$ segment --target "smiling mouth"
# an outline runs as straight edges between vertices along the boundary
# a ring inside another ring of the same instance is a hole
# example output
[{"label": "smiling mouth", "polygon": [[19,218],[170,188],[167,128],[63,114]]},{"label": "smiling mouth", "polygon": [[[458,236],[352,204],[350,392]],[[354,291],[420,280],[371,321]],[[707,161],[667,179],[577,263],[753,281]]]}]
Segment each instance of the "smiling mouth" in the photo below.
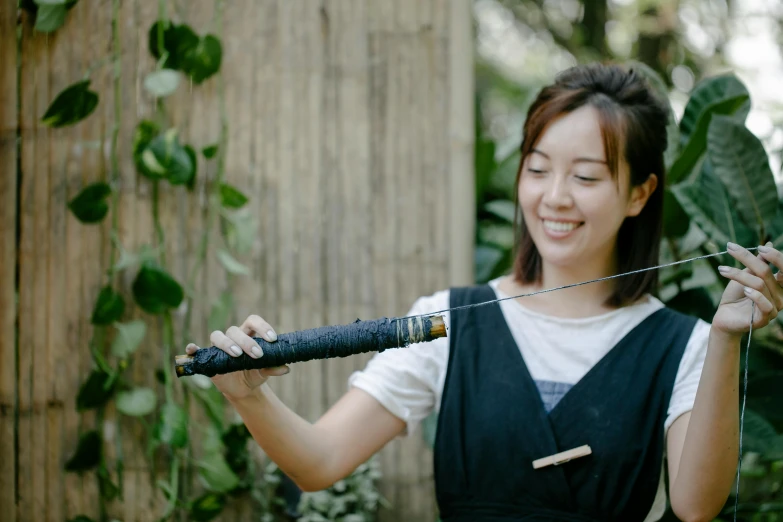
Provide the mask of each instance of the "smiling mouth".
[{"label": "smiling mouth", "polygon": [[564,233],[569,232],[577,228],[583,224],[583,222],[572,222],[554,221],[542,219],[543,226],[549,230],[555,232]]}]

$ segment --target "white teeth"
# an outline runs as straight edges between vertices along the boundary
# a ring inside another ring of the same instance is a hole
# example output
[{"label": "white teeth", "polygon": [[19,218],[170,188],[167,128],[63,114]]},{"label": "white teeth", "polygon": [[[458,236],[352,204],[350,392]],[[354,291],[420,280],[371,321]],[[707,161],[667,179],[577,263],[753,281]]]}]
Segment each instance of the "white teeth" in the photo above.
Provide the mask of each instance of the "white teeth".
[{"label": "white teeth", "polygon": [[549,229],[558,232],[568,232],[577,228],[578,224],[571,222],[569,223],[544,220],[543,221],[544,226]]}]

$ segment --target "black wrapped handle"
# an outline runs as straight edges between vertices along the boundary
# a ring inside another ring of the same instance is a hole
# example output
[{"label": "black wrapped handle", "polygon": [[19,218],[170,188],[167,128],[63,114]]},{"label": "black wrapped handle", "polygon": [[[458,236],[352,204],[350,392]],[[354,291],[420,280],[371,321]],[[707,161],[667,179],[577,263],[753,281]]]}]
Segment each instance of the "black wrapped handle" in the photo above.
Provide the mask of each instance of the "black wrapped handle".
[{"label": "black wrapped handle", "polygon": [[234,357],[214,346],[197,350],[193,355],[176,355],[175,360],[175,369],[178,377],[200,374],[210,376],[252,369],[272,368],[298,362],[347,356],[374,351],[380,352],[389,348],[397,348],[420,342],[427,342],[447,335],[443,315],[395,318],[383,318],[366,321],[359,320],[348,325],[328,326],[281,334],[275,342],[268,342],[261,338],[254,338],[263,351],[263,356],[257,359],[244,354]]}]

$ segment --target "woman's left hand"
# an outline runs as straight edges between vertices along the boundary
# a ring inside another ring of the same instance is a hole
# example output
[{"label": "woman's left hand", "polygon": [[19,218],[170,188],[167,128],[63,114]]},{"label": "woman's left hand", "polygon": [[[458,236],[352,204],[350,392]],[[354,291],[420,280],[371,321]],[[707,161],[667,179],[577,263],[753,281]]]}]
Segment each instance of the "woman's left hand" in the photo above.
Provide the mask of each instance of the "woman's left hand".
[{"label": "woman's left hand", "polygon": [[729,267],[720,267],[721,274],[730,280],[724,292],[713,320],[712,326],[727,334],[738,336],[748,332],[750,324],[751,302],[756,304],[753,316],[753,329],[760,328],[765,326],[775,319],[779,311],[783,309],[783,276],[780,271],[774,274],[768,263],[772,263],[779,270],[783,270],[783,254],[772,247],[771,243],[759,248],[758,257],[739,245],[728,243],[728,253],[746,267],[742,270]]}]

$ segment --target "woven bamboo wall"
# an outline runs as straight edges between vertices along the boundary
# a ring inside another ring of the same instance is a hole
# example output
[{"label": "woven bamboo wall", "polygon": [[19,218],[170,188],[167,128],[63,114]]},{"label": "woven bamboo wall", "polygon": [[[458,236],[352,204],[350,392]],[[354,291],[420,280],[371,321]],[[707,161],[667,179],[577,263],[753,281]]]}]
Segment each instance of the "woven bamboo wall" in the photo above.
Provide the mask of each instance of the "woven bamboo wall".
[{"label": "woven bamboo wall", "polygon": [[[472,135],[472,50],[469,0],[233,0],[225,2],[222,69],[229,144],[225,179],[249,195],[259,229],[254,248],[240,260],[251,268],[251,276],[229,279],[213,254],[208,256],[204,274],[197,282],[192,329],[182,336],[182,314],[175,314],[177,337],[207,343],[209,306],[227,287],[234,293],[234,322],[258,312],[281,332],[406,312],[416,296],[472,280],[473,204]],[[150,182],[136,174],[130,153],[137,120],[152,115],[155,101],[142,89],[143,77],[156,66],[147,49],[147,31],[157,15],[158,1],[121,0],[119,23],[121,58],[120,120],[115,119],[111,63],[98,68],[89,77],[102,99],[95,113],[75,126],[54,130],[41,125],[41,117],[54,96],[112,53],[111,0],[79,1],[62,28],[50,35],[33,32],[29,19],[10,2],[0,2],[0,418],[0,502],[4,521],[62,521],[81,513],[97,517],[97,480],[62,471],[82,431],[96,425],[95,413],[77,414],[74,396],[92,367],[89,346],[93,331],[89,318],[110,257],[109,219],[97,227],[80,224],[65,206],[88,183],[108,179],[111,130],[118,123],[121,181],[118,214],[121,243],[130,251],[153,241]],[[419,438],[391,443],[382,453],[383,492],[393,505],[383,520],[430,521],[434,512],[430,453]],[[116,426],[111,406],[103,425],[111,442],[121,429],[126,501],[109,505],[109,515],[126,522],[156,520],[163,498],[150,482],[140,422],[125,418]],[[161,217],[166,234],[166,254],[172,274],[181,282],[192,267],[203,220],[205,180],[215,173],[201,159],[196,195],[188,196],[183,187],[162,189]],[[348,374],[364,365],[367,356],[342,360],[299,364],[272,385],[286,403],[308,420],[314,420],[345,391]],[[215,76],[200,86],[181,86],[166,108],[183,139],[199,149],[218,140],[221,112]],[[214,3],[210,0],[169,3],[169,13],[201,32],[214,31]],[[160,388],[146,361],[160,361],[160,328],[151,329],[130,373],[135,382]],[[247,505],[238,505],[220,520],[256,520]],[[145,316],[135,308],[126,319]],[[121,284],[129,290],[131,273]]]}]

